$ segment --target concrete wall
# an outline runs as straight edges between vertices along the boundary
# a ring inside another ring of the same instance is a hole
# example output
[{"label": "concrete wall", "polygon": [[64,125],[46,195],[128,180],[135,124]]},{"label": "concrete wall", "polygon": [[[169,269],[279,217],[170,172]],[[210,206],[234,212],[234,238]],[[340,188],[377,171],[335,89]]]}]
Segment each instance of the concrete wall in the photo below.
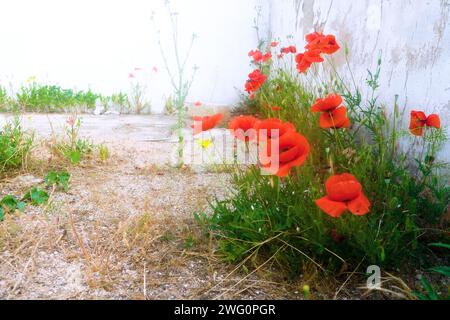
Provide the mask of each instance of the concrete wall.
[{"label": "concrete wall", "polygon": [[[269,1],[265,4],[270,13],[270,29],[273,36],[283,39],[287,35],[293,35],[292,41],[302,48],[304,44],[304,35],[315,30],[335,34],[342,47],[347,44],[350,54],[349,61],[358,83],[363,83],[367,75],[367,69],[374,69],[380,50],[382,59],[381,86],[379,92],[381,101],[392,107],[395,95],[399,95],[400,105],[407,110],[416,109],[439,113],[447,128],[450,121],[450,0],[359,0],[355,1],[339,0],[295,0]],[[343,49],[334,59],[341,72],[348,76]],[[450,161],[450,151],[443,154]],[[450,150],[450,143],[445,150]]]}]

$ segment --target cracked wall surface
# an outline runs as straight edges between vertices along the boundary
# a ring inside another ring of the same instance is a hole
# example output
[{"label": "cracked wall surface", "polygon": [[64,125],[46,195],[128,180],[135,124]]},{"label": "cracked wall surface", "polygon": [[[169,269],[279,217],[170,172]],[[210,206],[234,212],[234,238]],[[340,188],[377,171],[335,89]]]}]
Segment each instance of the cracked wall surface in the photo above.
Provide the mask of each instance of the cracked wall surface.
[{"label": "cracked wall surface", "polygon": [[[413,109],[425,110],[430,113],[435,112],[440,114],[444,124],[450,124],[450,0],[431,0],[427,1],[407,0],[361,0],[355,1],[333,0],[289,0],[281,1],[269,0],[267,4],[270,15],[270,30],[273,37],[284,39],[286,35],[292,35],[292,39],[299,47],[303,47],[305,34],[315,30],[335,34],[343,47],[347,45],[350,53],[349,60],[358,83],[363,83],[367,75],[367,69],[374,69],[379,53],[382,59],[381,86],[379,90],[380,98],[388,107],[393,105],[395,95],[399,95],[400,106],[404,107],[406,111]],[[348,72],[344,57],[344,49],[334,57],[339,69],[344,75]],[[450,160],[450,144],[447,144],[445,157]]]}]

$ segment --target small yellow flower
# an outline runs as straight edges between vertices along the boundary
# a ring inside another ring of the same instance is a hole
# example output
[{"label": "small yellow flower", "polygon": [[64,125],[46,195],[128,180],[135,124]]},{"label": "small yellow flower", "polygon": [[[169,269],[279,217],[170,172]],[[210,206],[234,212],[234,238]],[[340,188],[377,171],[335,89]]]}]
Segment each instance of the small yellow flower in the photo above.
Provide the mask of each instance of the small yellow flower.
[{"label": "small yellow flower", "polygon": [[25,81],[28,83],[29,84],[36,81],[36,76],[32,76],[30,77]]},{"label": "small yellow flower", "polygon": [[306,299],[308,299],[310,295],[310,286],[308,285],[304,285],[302,289],[303,289],[303,294]]},{"label": "small yellow flower", "polygon": [[197,142],[203,149],[207,149],[211,146],[212,142],[212,140],[210,139],[205,139],[207,140],[199,139],[201,140],[197,140]]}]

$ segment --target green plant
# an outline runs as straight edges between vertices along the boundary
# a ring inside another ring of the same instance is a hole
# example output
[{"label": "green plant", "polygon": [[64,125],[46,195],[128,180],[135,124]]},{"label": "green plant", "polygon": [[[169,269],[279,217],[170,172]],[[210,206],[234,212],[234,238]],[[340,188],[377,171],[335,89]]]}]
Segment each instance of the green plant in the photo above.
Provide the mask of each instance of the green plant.
[{"label": "green plant", "polygon": [[104,110],[108,110],[112,101],[112,97],[108,96],[100,96],[99,98],[100,102],[102,105],[104,109]]},{"label": "green plant", "polygon": [[172,115],[176,113],[176,108],[175,110],[174,102],[172,97],[168,97],[170,98],[167,98],[164,107],[164,112],[169,115]]},{"label": "green plant", "polygon": [[133,81],[131,84],[131,92],[129,97],[128,98],[128,105],[129,109],[133,109],[136,114],[141,114],[143,110],[150,108],[150,104],[145,100],[145,95],[146,87],[138,81]]},{"label": "green plant", "polygon": [[196,241],[193,235],[190,235],[184,239],[184,248],[187,249],[192,249],[194,246],[196,242]]},{"label": "green plant", "polygon": [[89,89],[88,91],[80,91],[62,88],[56,85],[45,85],[37,83],[35,78],[26,85],[22,85],[16,94],[16,102],[20,108],[26,111],[39,112],[58,112],[83,108],[91,109],[95,108],[96,100],[101,96],[94,93]]},{"label": "green plant", "polygon": [[44,180],[47,185],[54,188],[60,188],[67,192],[69,188],[69,185],[70,175],[67,171],[59,172],[54,171],[50,171],[45,177]]},{"label": "green plant", "polygon": [[[342,80],[329,60],[331,70],[314,66],[308,77],[294,73],[284,59],[277,64],[264,64],[259,67],[269,78],[251,100],[246,98],[244,102],[252,112],[262,118],[276,118],[293,123],[298,131],[308,139],[311,149],[307,161],[302,167],[294,168],[287,178],[261,175],[260,169],[254,165],[249,168],[236,167],[233,176],[232,196],[224,200],[215,199],[211,204],[214,213],[197,212],[194,217],[218,239],[218,249],[225,260],[233,262],[243,261],[256,267],[262,261],[276,264],[293,275],[301,271],[306,263],[310,263],[325,272],[373,264],[390,268],[426,263],[428,250],[423,243],[432,239],[444,239],[449,236],[439,228],[438,222],[448,207],[450,191],[445,173],[448,164],[437,162],[437,153],[447,137],[443,129],[427,129],[420,150],[411,149],[407,154],[400,147],[400,139],[407,139],[398,105],[394,103],[392,115],[378,102],[377,93],[381,71],[381,60],[378,60],[376,72],[370,73],[367,80],[368,98],[363,100],[361,90],[354,82],[352,89]],[[319,209],[315,202],[325,195],[324,184],[330,175],[350,172],[361,182],[364,192],[371,201],[370,213],[364,216],[345,214],[337,219],[329,216]],[[324,97],[330,93],[339,93],[344,99],[353,128],[325,130],[319,127],[319,117],[310,110],[316,98]]]},{"label": "green plant", "polygon": [[14,169],[22,167],[26,165],[32,149],[33,143],[33,135],[24,132],[20,124],[20,120],[17,116],[13,122],[9,122],[0,129],[0,175],[10,169]]},{"label": "green plant", "polygon": [[[190,78],[186,75],[186,69],[187,65],[193,45],[197,36],[193,34],[187,51],[183,58],[181,55],[178,35],[179,33],[176,13],[172,11],[169,1],[165,2],[168,13],[170,19],[172,35],[173,50],[176,66],[175,70],[172,70],[169,66],[168,58],[163,48],[160,35],[160,31],[158,29],[158,43],[165,67],[170,79],[171,84],[174,91],[172,101],[177,113],[178,153],[178,166],[182,167],[183,163],[184,144],[183,127],[184,116],[186,109],[185,102],[196,74],[198,68],[194,66],[192,74]],[[152,20],[156,26],[154,16],[152,16]]]},{"label": "green plant", "polygon": [[[447,294],[440,294],[439,292],[430,282],[425,276],[421,276],[420,282],[422,289],[421,291],[416,291],[413,293],[418,299],[423,300],[440,300],[444,299],[449,300],[450,298],[450,293],[448,285],[446,289],[444,288],[441,290],[447,290]],[[450,276],[450,266],[434,266],[436,267],[429,268],[428,271],[445,277],[448,279]],[[450,250],[450,245],[445,243],[433,243],[428,246],[432,247]]]},{"label": "green plant", "polygon": [[9,98],[8,94],[5,88],[1,86],[0,87],[0,111],[5,111],[8,109],[8,105],[10,101]]},{"label": "green plant", "polygon": [[26,204],[25,202],[17,200],[14,196],[8,195],[7,195],[0,200],[0,221],[2,221],[3,220],[6,213],[10,213],[15,211],[17,210],[21,212],[25,211]]},{"label": "green plant", "polygon": [[33,187],[30,191],[25,194],[22,200],[23,201],[29,201],[32,205],[36,205],[38,206],[44,204],[48,201],[49,197],[48,193],[44,190],[40,188],[36,187]]},{"label": "green plant", "polygon": [[128,99],[128,95],[124,93],[120,92],[119,93],[113,94],[111,97],[111,101],[115,106],[119,108],[119,112],[122,114],[129,111],[128,106],[129,108]]},{"label": "green plant", "polygon": [[103,144],[100,144],[98,148],[99,148],[99,157],[101,161],[105,161],[109,159],[110,153],[109,155],[109,150],[107,146]]},{"label": "green plant", "polygon": [[66,121],[68,125],[66,129],[66,134],[65,138],[61,140],[55,139],[56,141],[52,146],[52,151],[63,158],[69,160],[71,164],[76,165],[80,163],[83,158],[90,154],[94,151],[94,147],[93,143],[86,139],[79,137],[79,133],[81,125],[81,119],[76,115],[71,115]]}]

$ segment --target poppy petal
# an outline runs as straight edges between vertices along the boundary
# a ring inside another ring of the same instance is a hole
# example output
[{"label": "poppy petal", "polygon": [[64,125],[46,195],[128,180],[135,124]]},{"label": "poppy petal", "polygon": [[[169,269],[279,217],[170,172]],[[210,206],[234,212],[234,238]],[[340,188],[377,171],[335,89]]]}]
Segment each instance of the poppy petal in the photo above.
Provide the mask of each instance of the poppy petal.
[{"label": "poppy petal", "polygon": [[411,128],[410,129],[411,134],[415,135],[416,136],[423,136],[424,130],[425,129],[421,126],[417,126],[419,127]]},{"label": "poppy petal", "polygon": [[356,181],[349,180],[347,181],[341,181],[333,184],[327,185],[327,193],[330,198],[335,201],[350,201],[356,198],[362,192],[362,187],[360,183]]},{"label": "poppy petal", "polygon": [[[310,145],[304,136],[294,131],[291,131],[286,133],[277,139],[269,139],[264,147],[260,151],[260,162],[264,170],[272,174],[274,174],[280,177],[284,177],[288,175],[291,169],[296,166],[301,166],[306,160],[310,151]],[[273,147],[278,150],[272,150]],[[278,143],[277,147],[274,143]],[[272,152],[278,152],[275,154]]]},{"label": "poppy petal", "polygon": [[361,185],[356,178],[356,177],[349,173],[345,173],[341,175],[335,175],[328,178],[325,184],[326,189],[327,193],[331,200],[338,201],[349,201],[354,199],[361,193],[362,189]]},{"label": "poppy petal", "polygon": [[263,133],[267,134],[267,137],[271,139],[280,137],[289,132],[295,131],[295,127],[292,123],[286,122],[282,122],[281,120],[274,118],[256,122],[254,128],[257,132],[258,137]]},{"label": "poppy petal", "polygon": [[343,123],[342,122],[341,128],[350,128],[351,126],[351,124],[350,119],[346,118]]},{"label": "poppy petal", "polygon": [[416,136],[422,136],[424,131],[423,128],[427,119],[427,118],[424,112],[420,111],[411,111],[411,113],[410,124],[409,129],[412,134]]},{"label": "poppy petal", "polygon": [[368,213],[370,209],[369,209],[371,204],[370,202],[365,195],[361,192],[359,196],[353,200],[349,202],[348,203],[348,207],[349,211],[355,215],[360,216],[362,216]]},{"label": "poppy petal", "polygon": [[347,116],[347,109],[344,107],[340,107],[335,110],[332,113],[333,120],[335,124],[334,127],[337,128],[349,127],[350,125],[350,121]]},{"label": "poppy petal", "polygon": [[345,203],[341,202],[333,201],[326,196],[322,198],[315,201],[316,205],[323,211],[330,216],[334,218],[338,218],[339,217],[347,210],[347,206]]},{"label": "poppy petal", "polygon": [[315,104],[311,107],[311,111],[314,112],[322,112],[326,110],[323,110],[323,106],[324,104],[322,99],[317,99]]},{"label": "poppy petal", "polygon": [[426,120],[426,125],[430,127],[434,127],[438,129],[442,128],[441,127],[440,117],[436,114],[431,114]]},{"label": "poppy petal", "polygon": [[341,105],[343,103],[343,99],[340,95],[336,94],[331,94],[326,98],[328,103],[333,105],[337,107]]},{"label": "poppy petal", "polygon": [[334,110],[340,106],[342,104],[343,100],[341,96],[337,94],[331,94],[329,95],[323,99],[317,99],[315,104],[312,107],[312,112],[329,112]]},{"label": "poppy petal", "polygon": [[322,113],[322,114],[319,121],[320,127],[324,129],[336,128],[336,129],[350,126],[350,122],[347,116],[347,111],[345,107],[341,107],[331,112],[326,112]]}]

